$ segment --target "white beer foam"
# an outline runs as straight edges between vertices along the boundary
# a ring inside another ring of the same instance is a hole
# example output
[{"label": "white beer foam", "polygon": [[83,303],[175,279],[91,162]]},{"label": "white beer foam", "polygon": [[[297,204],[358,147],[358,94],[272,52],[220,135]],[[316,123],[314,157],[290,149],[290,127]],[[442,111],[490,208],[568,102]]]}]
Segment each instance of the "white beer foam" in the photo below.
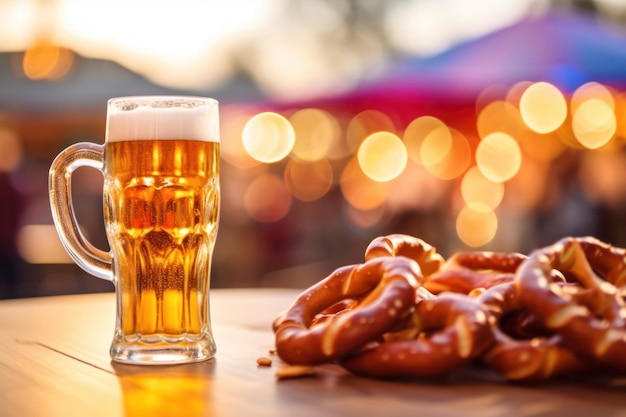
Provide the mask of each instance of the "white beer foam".
[{"label": "white beer foam", "polygon": [[[106,142],[137,140],[162,140],[183,139],[204,141],[219,142],[219,129],[218,104],[216,100],[199,98],[153,97],[128,98],[110,99],[107,111]],[[165,101],[182,103],[191,99],[196,105],[191,104],[178,107],[165,106]]]}]

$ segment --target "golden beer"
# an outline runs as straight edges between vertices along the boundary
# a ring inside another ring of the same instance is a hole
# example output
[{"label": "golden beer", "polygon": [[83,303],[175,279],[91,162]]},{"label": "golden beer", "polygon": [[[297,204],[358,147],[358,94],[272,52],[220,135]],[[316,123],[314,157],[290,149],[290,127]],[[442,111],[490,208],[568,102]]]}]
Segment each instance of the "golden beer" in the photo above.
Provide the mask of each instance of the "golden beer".
[{"label": "golden beer", "polygon": [[202,323],[208,323],[208,300],[211,254],[216,237],[219,212],[219,143],[194,140],[131,140],[106,143],[104,163],[105,179],[105,222],[114,257],[114,268],[117,272],[118,298],[120,303],[118,337],[128,341],[137,339],[147,342],[162,340],[195,340],[208,330],[202,328]]},{"label": "golden beer", "polygon": [[[94,276],[113,282],[116,290],[116,321],[110,356],[115,361],[137,364],[174,364],[208,360],[216,353],[209,313],[209,300],[211,259],[217,234],[220,202],[219,173],[219,125],[218,102],[210,98],[182,96],[141,96],[112,98],[108,102],[104,145],[85,142],[73,144],[61,152],[52,163],[49,175],[49,193],[53,220],[62,243],[77,265]],[[72,206],[71,179],[73,172],[83,166],[99,169],[104,176],[103,196],[106,234],[111,250],[104,251],[92,246],[81,232]]]}]

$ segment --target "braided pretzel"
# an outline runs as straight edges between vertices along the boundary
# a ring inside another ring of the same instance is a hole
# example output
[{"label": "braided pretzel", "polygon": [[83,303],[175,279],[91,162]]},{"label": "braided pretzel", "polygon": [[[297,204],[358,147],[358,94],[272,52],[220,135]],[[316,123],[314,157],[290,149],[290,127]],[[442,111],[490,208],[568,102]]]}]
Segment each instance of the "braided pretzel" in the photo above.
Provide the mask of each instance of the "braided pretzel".
[{"label": "braided pretzel", "polygon": [[[626,258],[626,252],[622,249],[616,249],[593,238],[570,238],[563,239],[552,245],[536,251],[519,267],[516,277],[516,282],[522,303],[548,327],[561,335],[569,348],[582,356],[607,366],[626,370],[626,307],[623,299],[614,283],[623,283]],[[584,287],[586,292],[576,297],[572,297],[566,286],[556,285],[550,277],[550,268],[559,269],[575,279]],[[604,276],[597,276],[593,269]]]},{"label": "braided pretzel", "polygon": [[414,260],[418,263],[421,269],[423,276],[427,277],[439,269],[444,262],[443,258],[436,250],[433,246],[418,238],[409,235],[399,234],[391,234],[391,235],[376,237],[367,247],[365,253],[365,259],[368,260],[378,257],[387,256],[404,256]]},{"label": "braided pretzel", "polygon": [[[413,260],[403,257],[383,257],[370,260],[365,263],[338,268],[333,273],[303,292],[283,314],[275,319],[273,324],[277,353],[287,363],[301,365],[313,365],[336,360],[356,350],[369,341],[379,338],[399,321],[409,315],[414,309],[417,289],[423,279],[418,264]],[[358,300],[334,315],[329,308],[350,299]],[[325,311],[325,318],[316,321],[316,315]]]},{"label": "braided pretzel", "polygon": [[495,339],[494,345],[482,356],[482,361],[510,380],[539,380],[562,374],[585,369],[585,363],[563,345],[562,337],[553,333],[549,335],[538,335],[525,339],[519,339],[509,334],[502,326],[505,316],[523,310],[514,281],[491,287],[478,297],[478,301],[490,309]]},{"label": "braided pretzel", "polygon": [[341,365],[351,372],[362,375],[377,377],[436,377],[443,376],[475,359],[491,346],[493,339],[486,310],[474,299],[465,295],[450,293],[446,293],[430,299],[423,299],[417,304],[414,319],[419,330],[419,336],[410,340],[402,339],[373,344],[354,356],[341,361]]}]

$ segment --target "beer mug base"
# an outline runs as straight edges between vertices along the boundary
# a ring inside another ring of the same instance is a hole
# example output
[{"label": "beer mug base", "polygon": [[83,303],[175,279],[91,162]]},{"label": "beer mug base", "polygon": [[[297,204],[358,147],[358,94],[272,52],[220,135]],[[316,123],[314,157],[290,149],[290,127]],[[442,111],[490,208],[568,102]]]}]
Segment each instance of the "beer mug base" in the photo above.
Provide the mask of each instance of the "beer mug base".
[{"label": "beer mug base", "polygon": [[110,355],[113,361],[127,364],[148,365],[171,365],[198,362],[209,360],[215,356],[216,348],[214,341],[211,337],[206,337],[200,340],[170,342],[160,337],[141,341],[142,342],[118,340],[114,341],[110,350]]}]

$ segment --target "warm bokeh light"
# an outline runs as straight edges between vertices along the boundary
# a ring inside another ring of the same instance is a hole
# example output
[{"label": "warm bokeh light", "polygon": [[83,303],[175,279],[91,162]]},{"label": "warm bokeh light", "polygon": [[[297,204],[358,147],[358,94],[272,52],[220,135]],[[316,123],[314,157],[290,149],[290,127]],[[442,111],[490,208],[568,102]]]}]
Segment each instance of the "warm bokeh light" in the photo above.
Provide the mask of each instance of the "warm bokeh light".
[{"label": "warm bokeh light", "polygon": [[478,203],[482,203],[494,210],[501,202],[504,195],[504,184],[501,182],[494,182],[485,177],[475,165],[467,171],[462,178],[461,187],[462,197],[466,204]]},{"label": "warm bokeh light", "polygon": [[456,224],[456,228],[457,234],[463,243],[471,247],[479,247],[487,244],[494,238],[498,228],[498,220],[496,215],[493,210],[483,203],[471,203],[462,208],[457,217]]},{"label": "warm bokeh light", "polygon": [[508,89],[505,99],[505,101],[511,104],[517,108],[519,108],[519,104],[522,96],[527,89],[534,83],[530,81],[521,81],[516,83]]},{"label": "warm bokeh light", "polygon": [[279,161],[286,157],[291,151],[295,143],[295,133],[293,128],[289,121],[283,116],[273,112],[263,112],[252,117],[245,125],[242,134],[243,146],[250,156],[261,162],[270,163]]},{"label": "warm bokeh light", "polygon": [[230,110],[223,112],[225,117],[221,117],[220,136],[221,134],[220,147],[220,155],[225,161],[238,168],[247,169],[257,166],[261,163],[250,156],[244,147],[242,133],[246,124],[250,119],[251,113],[244,109],[237,111]]},{"label": "warm bokeh light", "polygon": [[585,147],[591,149],[596,149],[608,143],[616,132],[616,120],[614,111],[610,104],[599,98],[592,98],[581,103],[576,109],[573,115],[572,124],[572,129],[577,140]]},{"label": "warm bokeh light", "polygon": [[476,150],[476,164],[483,175],[490,180],[496,182],[503,182],[512,178],[519,171],[522,161],[522,157],[521,150],[517,142],[510,136],[503,133],[497,132],[489,135],[480,141]]},{"label": "warm bokeh light", "polygon": [[54,225],[48,224],[33,224],[23,226],[19,229],[16,243],[18,252],[22,259],[27,262],[33,264],[68,264],[73,262],[63,246],[60,240]]},{"label": "warm bokeh light", "polygon": [[21,142],[17,134],[12,130],[0,127],[0,172],[10,172],[16,168],[22,159],[23,151]]},{"label": "warm bokeh light", "polygon": [[334,142],[339,141],[340,131],[340,127],[336,118],[328,112],[320,109],[311,108],[307,108],[295,112],[289,119],[295,131],[296,140],[292,152],[295,157],[303,161],[316,161],[327,157]]},{"label": "warm bokeh light", "polygon": [[591,99],[598,99],[604,102],[613,109],[615,108],[615,100],[612,92],[605,86],[597,82],[589,82],[582,85],[575,90],[570,99],[570,110],[572,114],[577,110],[580,105]]},{"label": "warm bokeh light", "polygon": [[387,132],[376,132],[367,137],[360,145],[357,156],[360,167],[367,176],[376,181],[383,182],[389,181],[397,177],[405,169],[408,158],[406,147],[400,138],[394,134]]},{"label": "warm bokeh light", "polygon": [[565,98],[559,89],[550,83],[544,82],[539,82],[531,85],[525,90],[520,99],[519,105],[521,116],[530,129],[538,133],[546,133],[553,132],[561,126],[567,117],[567,103]]},{"label": "warm bokeh light", "polygon": [[332,167],[329,161],[325,159],[321,159],[314,162],[302,162],[295,160],[290,160],[285,168],[284,176],[285,184],[288,190],[293,196],[299,200],[308,202],[317,200],[326,194],[332,186],[333,180],[333,172]]},{"label": "warm bokeh light", "polygon": [[72,66],[74,61],[74,53],[67,49],[46,41],[40,41],[30,46],[24,53],[22,65],[22,70],[27,77],[33,80],[40,80],[45,79],[54,80],[59,79],[68,73]]},{"label": "warm bokeh light", "polygon": [[440,179],[449,180],[453,179],[463,174],[468,167],[471,161],[471,150],[470,145],[467,139],[462,133],[455,129],[445,127],[436,129],[429,133],[422,143],[420,151],[420,158],[424,167],[434,176]]},{"label": "warm bokeh light", "polygon": [[481,139],[492,133],[497,132],[501,132],[506,133],[514,137],[519,137],[525,126],[518,109],[513,104],[501,100],[497,100],[488,104],[482,109],[478,115],[476,123],[478,133]]},{"label": "warm bokeh light", "polygon": [[347,163],[342,172],[339,184],[342,194],[347,202],[354,207],[363,211],[368,211],[376,208],[384,204],[388,195],[389,183],[378,182],[371,179],[363,173],[356,158],[352,158]]},{"label": "warm bokeh light", "polygon": [[442,121],[435,117],[431,116],[422,116],[413,120],[406,128],[403,135],[403,139],[408,152],[409,157],[416,162],[421,163],[420,155],[422,144],[425,138],[433,131],[440,128],[445,128],[446,126]]},{"label": "warm bokeh light", "polygon": [[346,140],[348,148],[352,152],[357,152],[358,149],[362,141],[373,133],[384,131],[395,133],[396,129],[395,125],[388,115],[378,110],[366,110],[359,113],[350,120],[346,129]]},{"label": "warm bokeh light", "polygon": [[428,133],[428,134],[421,143],[419,155],[419,159],[425,167],[429,167],[439,163],[445,159],[452,151],[453,147],[453,142],[451,130],[447,127],[445,127],[435,129]]},{"label": "warm bokeh light", "polygon": [[281,178],[273,174],[263,174],[252,181],[246,190],[243,199],[246,210],[250,218],[262,223],[272,223],[280,220],[285,217],[291,208],[292,198],[285,186]]},{"label": "warm bokeh light", "polygon": [[621,115],[626,115],[626,93],[615,94],[615,111],[617,124],[616,131],[616,137],[620,139],[619,141],[616,141],[618,146],[622,147],[622,146],[626,145],[626,117],[621,117]]}]

